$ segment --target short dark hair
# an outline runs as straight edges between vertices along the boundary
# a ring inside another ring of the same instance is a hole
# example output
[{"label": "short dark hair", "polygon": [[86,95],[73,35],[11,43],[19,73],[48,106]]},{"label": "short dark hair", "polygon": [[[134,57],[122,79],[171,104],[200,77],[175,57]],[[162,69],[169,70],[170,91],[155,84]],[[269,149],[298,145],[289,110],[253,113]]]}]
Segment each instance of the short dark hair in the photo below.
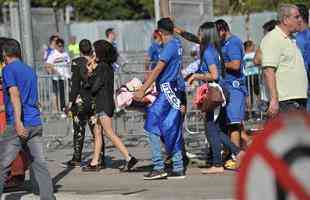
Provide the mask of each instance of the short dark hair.
[{"label": "short dark hair", "polygon": [[58,38],[55,43],[57,44],[55,45],[60,45],[60,43],[63,47],[64,45],[64,40],[60,38]]},{"label": "short dark hair", "polygon": [[220,19],[216,21],[215,22],[218,33],[219,31],[223,31],[227,32],[230,31],[229,25],[228,24],[225,20],[221,19]]},{"label": "short dark hair", "polygon": [[114,32],[114,28],[108,28],[107,30],[106,28],[105,34],[107,38],[109,38],[107,37],[111,34],[110,33]]},{"label": "short dark hair", "polygon": [[298,8],[300,14],[304,22],[308,24],[309,22],[309,11],[306,5],[302,4],[296,4],[296,5]]},{"label": "short dark hair", "polygon": [[245,50],[249,48],[254,45],[254,42],[250,40],[248,40],[244,42],[244,48]]},{"label": "short dark hair", "polygon": [[263,24],[262,28],[266,31],[268,32],[272,31],[275,27],[275,26],[279,24],[279,22],[280,21],[276,20],[273,19],[268,21],[264,24]]},{"label": "short dark hair", "polygon": [[90,54],[94,51],[92,51],[92,47],[91,42],[87,39],[82,39],[79,44],[79,48],[80,52],[84,55],[92,55]]},{"label": "short dark hair", "polygon": [[169,18],[161,18],[157,23],[157,27],[159,31],[163,32],[167,32],[171,34],[173,34],[174,30],[174,26],[173,21]]},{"label": "short dark hair", "polygon": [[110,65],[115,62],[116,62],[118,55],[117,51],[116,50],[111,43],[105,40],[98,40],[93,43],[95,54],[96,52],[96,57],[99,63],[100,62],[104,62]]},{"label": "short dark hair", "polygon": [[17,40],[10,38],[8,38],[4,43],[2,49],[3,47],[3,51],[4,55],[11,57],[21,58],[22,53],[21,52],[21,48],[20,44]]},{"label": "short dark hair", "polygon": [[49,44],[50,44],[55,40],[59,38],[59,36],[57,35],[53,35],[51,36],[50,36],[49,40]]}]

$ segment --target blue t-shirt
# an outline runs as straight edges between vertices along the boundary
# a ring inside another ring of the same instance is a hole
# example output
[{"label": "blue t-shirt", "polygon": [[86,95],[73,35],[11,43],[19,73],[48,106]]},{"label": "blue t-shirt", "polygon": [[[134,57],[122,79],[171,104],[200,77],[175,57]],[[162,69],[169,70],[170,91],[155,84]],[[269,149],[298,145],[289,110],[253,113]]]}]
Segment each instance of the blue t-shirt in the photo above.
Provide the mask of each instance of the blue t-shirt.
[{"label": "blue t-shirt", "polygon": [[157,77],[156,84],[159,85],[163,83],[170,82],[176,82],[177,86],[178,89],[184,91],[185,89],[185,82],[181,73],[182,63],[182,55],[183,51],[182,47],[181,42],[179,39],[174,37],[169,41],[165,44],[159,56],[159,59],[167,64],[159,76]]},{"label": "blue t-shirt", "polygon": [[150,59],[150,63],[151,62],[149,66],[149,70],[153,70],[157,63],[159,59],[159,55],[162,48],[161,44],[158,43],[154,41],[151,45],[148,50],[148,55]]},{"label": "blue t-shirt", "polygon": [[45,63],[48,59],[48,58],[52,53],[54,49],[50,47],[49,46],[46,50],[44,57],[44,61]]},{"label": "blue t-shirt", "polygon": [[242,41],[236,36],[232,35],[232,36],[227,39],[227,40],[223,42],[222,47],[222,51],[224,63],[229,62],[236,60],[239,60],[241,64],[240,69],[239,71],[230,71],[226,70],[224,81],[225,79],[225,82],[230,83],[232,84],[234,81],[238,81],[240,85],[246,84],[245,83],[245,77],[243,72],[244,68],[244,60],[243,62],[244,54],[243,44]]},{"label": "blue t-shirt", "polygon": [[306,69],[309,73],[310,67],[310,28],[308,28],[303,31],[296,34],[296,42],[301,51],[303,56]]},{"label": "blue t-shirt", "polygon": [[218,52],[214,47],[214,46],[210,44],[205,50],[203,56],[203,62],[200,66],[198,72],[200,73],[204,73],[209,72],[209,67],[214,64],[217,68],[219,77],[218,78],[222,77],[221,76],[221,66],[220,57]]},{"label": "blue t-shirt", "polygon": [[14,121],[14,112],[12,104],[10,100],[9,93],[9,88],[15,86],[18,88],[20,95],[22,111],[21,117],[25,127],[33,126],[37,126],[41,125],[40,112],[38,108],[38,100],[37,81],[37,77],[33,69],[19,60],[17,60],[7,65],[3,69],[3,79],[4,99],[6,110],[7,124],[13,125]]}]

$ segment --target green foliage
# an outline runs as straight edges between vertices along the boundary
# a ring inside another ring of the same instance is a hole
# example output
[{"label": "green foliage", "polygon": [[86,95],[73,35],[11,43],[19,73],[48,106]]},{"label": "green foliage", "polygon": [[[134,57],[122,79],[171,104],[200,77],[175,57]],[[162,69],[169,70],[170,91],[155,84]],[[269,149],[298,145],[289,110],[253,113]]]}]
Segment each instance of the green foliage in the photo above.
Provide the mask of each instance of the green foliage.
[{"label": "green foliage", "polygon": [[32,0],[31,2],[33,6],[47,6],[52,7],[63,8],[67,5],[73,6],[74,10],[74,15],[77,20],[102,20],[117,19],[121,20],[130,19],[151,19],[154,15],[154,5],[153,0]]},{"label": "green foliage", "polygon": [[245,14],[253,12],[258,12],[270,10],[276,10],[278,6],[282,3],[288,3],[297,4],[301,3],[302,4],[306,4],[310,9],[310,1],[300,0],[214,0],[215,10],[215,15],[234,14]]},{"label": "green foliage", "polygon": [[[126,20],[149,19],[154,17],[154,0],[31,0],[32,6],[37,7],[53,7],[63,9],[67,5],[73,6],[74,10],[73,16],[75,20],[87,21],[96,20],[109,20],[113,19]],[[214,0],[214,9],[215,15],[240,14],[245,14],[253,12],[258,12],[268,10],[276,10],[279,4],[284,3],[291,3],[296,4],[300,3],[305,4],[310,8],[310,0]],[[3,5],[3,3],[11,1],[18,1],[16,0],[0,0],[0,5]]]}]

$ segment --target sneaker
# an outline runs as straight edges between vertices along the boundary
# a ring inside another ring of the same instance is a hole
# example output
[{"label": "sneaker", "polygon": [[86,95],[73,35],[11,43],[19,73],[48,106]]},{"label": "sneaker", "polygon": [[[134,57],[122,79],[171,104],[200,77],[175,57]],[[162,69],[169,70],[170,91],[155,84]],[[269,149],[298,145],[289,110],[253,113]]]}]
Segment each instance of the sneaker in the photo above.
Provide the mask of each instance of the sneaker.
[{"label": "sneaker", "polygon": [[61,165],[65,167],[72,168],[81,167],[81,162],[80,161],[72,160],[74,159],[70,160],[66,162],[60,163],[63,164]]},{"label": "sneaker", "polygon": [[130,170],[134,167],[133,166],[137,164],[138,160],[134,157],[132,156],[128,162],[127,161],[123,168],[120,169],[121,172],[127,172],[132,171]]},{"label": "sneaker", "polygon": [[184,172],[184,170],[180,171],[178,171],[176,172],[172,171],[170,174],[169,172],[168,179],[184,179],[186,176]]},{"label": "sneaker", "polygon": [[236,161],[231,159],[231,160],[226,161],[225,165],[224,166],[225,168],[230,170],[234,170],[238,169],[238,165]]},{"label": "sneaker", "polygon": [[164,170],[152,170],[151,172],[146,175],[144,175],[144,180],[155,180],[162,179],[166,179],[168,175]]}]

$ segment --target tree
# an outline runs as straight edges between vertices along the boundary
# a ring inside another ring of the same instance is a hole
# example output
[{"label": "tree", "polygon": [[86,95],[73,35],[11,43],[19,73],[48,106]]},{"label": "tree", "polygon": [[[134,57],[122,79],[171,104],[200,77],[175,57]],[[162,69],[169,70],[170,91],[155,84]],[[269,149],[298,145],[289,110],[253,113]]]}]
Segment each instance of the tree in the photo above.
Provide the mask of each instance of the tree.
[{"label": "tree", "polygon": [[99,0],[32,0],[31,2],[33,6],[45,6],[59,8],[63,9],[67,5],[71,5],[74,9],[74,15],[77,20],[106,20],[117,19],[121,20],[130,19],[134,20],[137,19],[149,19],[154,17],[154,9],[153,0],[103,0],[105,1]]},{"label": "tree", "polygon": [[272,11],[276,10],[278,6],[282,3],[286,3],[299,4],[299,3],[307,5],[310,9],[310,1],[300,0],[228,0],[230,1],[224,0],[214,0],[215,10],[215,15],[234,14],[239,14],[243,15],[248,13],[266,11]]}]

